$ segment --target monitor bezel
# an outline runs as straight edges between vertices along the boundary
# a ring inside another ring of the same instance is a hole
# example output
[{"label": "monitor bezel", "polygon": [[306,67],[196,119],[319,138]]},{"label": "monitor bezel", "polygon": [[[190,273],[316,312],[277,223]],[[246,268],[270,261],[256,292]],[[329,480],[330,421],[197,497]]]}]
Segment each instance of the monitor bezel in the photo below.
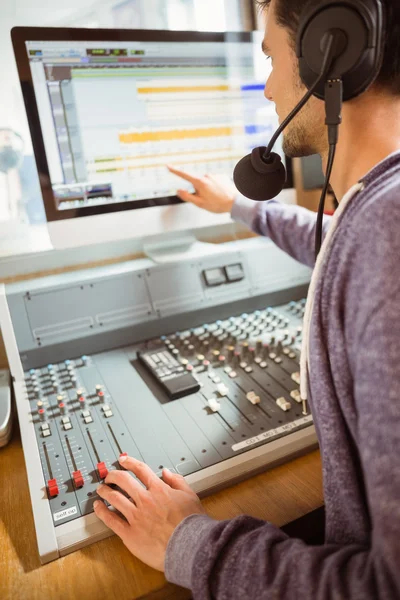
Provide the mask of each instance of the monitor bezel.
[{"label": "monitor bezel", "polygon": [[[223,42],[227,40],[238,42],[252,42],[252,32],[208,32],[190,31],[102,29],[65,28],[49,27],[16,27],[11,30],[11,36],[32,142],[47,221],[51,222],[140,209],[152,207],[160,207],[181,204],[181,200],[176,196],[172,196],[89,207],[82,207],[68,210],[58,211],[56,207],[37,104],[28,54],[26,48],[26,42],[53,42],[131,42]],[[287,175],[285,189],[293,188],[293,177],[292,162],[290,158],[286,157]]]}]

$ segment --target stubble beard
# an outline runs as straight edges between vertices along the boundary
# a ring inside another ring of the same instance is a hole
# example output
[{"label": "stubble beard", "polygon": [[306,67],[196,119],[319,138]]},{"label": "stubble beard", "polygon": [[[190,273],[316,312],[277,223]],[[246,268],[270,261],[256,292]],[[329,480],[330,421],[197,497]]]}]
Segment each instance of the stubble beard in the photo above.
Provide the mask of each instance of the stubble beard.
[{"label": "stubble beard", "polygon": [[310,156],[319,153],[319,148],[320,144],[318,144],[313,140],[314,136],[312,132],[313,128],[311,124],[307,127],[300,119],[297,123],[295,119],[283,135],[283,150],[286,156],[290,158],[298,158]]}]

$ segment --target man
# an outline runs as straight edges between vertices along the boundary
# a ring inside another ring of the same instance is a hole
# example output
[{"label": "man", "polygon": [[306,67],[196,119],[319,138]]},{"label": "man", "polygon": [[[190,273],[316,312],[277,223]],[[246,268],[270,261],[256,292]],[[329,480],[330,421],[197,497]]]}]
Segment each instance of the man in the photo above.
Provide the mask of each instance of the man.
[{"label": "man", "polygon": [[[105,482],[117,484],[127,491],[133,502],[103,485],[98,493],[126,516],[126,522],[98,503],[96,513],[124,542],[134,554],[157,569],[165,570],[168,580],[191,589],[196,599],[330,598],[385,599],[400,598],[400,325],[398,310],[400,294],[400,90],[400,7],[387,0],[388,33],[382,70],[372,89],[344,105],[340,137],[331,183],[338,199],[346,198],[345,207],[317,278],[310,329],[309,362],[309,398],[320,442],[323,463],[326,510],[326,544],[315,548],[287,536],[271,524],[244,516],[221,523],[206,517],[199,501],[181,477],[165,472],[163,483],[144,464],[127,457],[121,464],[140,478],[147,490],[134,481],[128,472],[112,471]],[[258,204],[239,198],[213,178],[195,179],[179,173],[194,184],[196,194],[180,193],[181,198],[215,212],[231,210],[233,217],[246,223],[255,231],[272,239],[278,246],[302,262],[314,267],[315,214],[300,208],[284,206],[274,201]],[[268,11],[264,50],[273,60],[273,71],[267,83],[265,96],[274,102],[281,122],[304,94],[294,50],[295,28],[307,0],[265,0],[262,4]],[[323,102],[314,98],[285,131],[284,150],[291,157],[319,152],[326,166],[328,148]],[[329,219],[325,224],[325,234],[329,228]]]}]

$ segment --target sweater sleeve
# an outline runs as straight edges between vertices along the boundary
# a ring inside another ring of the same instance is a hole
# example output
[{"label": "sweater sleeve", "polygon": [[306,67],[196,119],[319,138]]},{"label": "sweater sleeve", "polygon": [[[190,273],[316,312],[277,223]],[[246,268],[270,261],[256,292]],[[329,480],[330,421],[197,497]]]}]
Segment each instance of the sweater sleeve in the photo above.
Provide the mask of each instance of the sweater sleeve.
[{"label": "sweater sleeve", "polygon": [[[243,223],[256,233],[269,238],[280,248],[296,260],[310,267],[315,266],[315,239],[317,214],[299,206],[283,204],[275,200],[264,202],[255,202],[239,195],[235,200],[231,214],[233,220]],[[324,217],[323,236],[325,236],[331,221],[331,217]]]}]

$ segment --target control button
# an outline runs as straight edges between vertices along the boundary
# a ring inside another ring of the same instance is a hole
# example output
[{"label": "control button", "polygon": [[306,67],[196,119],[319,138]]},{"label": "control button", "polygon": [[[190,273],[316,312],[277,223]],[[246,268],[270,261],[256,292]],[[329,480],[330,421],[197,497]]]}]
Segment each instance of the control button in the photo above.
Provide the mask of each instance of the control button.
[{"label": "control button", "polygon": [[291,407],[291,404],[283,397],[276,399],[276,404],[277,404],[279,408],[285,412],[289,411]]},{"label": "control button", "polygon": [[254,405],[260,404],[261,400],[259,396],[253,391],[252,391],[248,393],[246,397],[249,402]]},{"label": "control button", "polygon": [[51,432],[50,430],[46,430],[42,432],[42,436],[45,437],[47,437],[51,436]]},{"label": "control button", "polygon": [[235,379],[237,377],[237,373],[235,371],[231,371],[229,374],[229,376],[231,379]]},{"label": "control button", "polygon": [[44,408],[40,408],[38,411],[39,416],[40,420],[44,421],[46,417],[45,413],[45,409]]},{"label": "control button", "polygon": [[97,465],[97,471],[100,479],[104,479],[106,478],[108,474],[108,470],[105,464],[105,462],[99,462]]},{"label": "control button", "polygon": [[90,416],[86,417],[85,417],[84,421],[86,425],[87,424],[93,423],[93,418]]},{"label": "control button", "polygon": [[91,416],[91,414],[89,410],[84,410],[86,411],[82,411],[82,417],[86,418],[90,416]]},{"label": "control button", "polygon": [[97,394],[98,397],[101,402],[103,402],[105,398],[105,396],[104,391],[99,391]]},{"label": "control button", "polygon": [[247,374],[249,374],[253,372],[253,368],[250,366],[246,366],[248,367],[244,367],[246,368],[244,369]]},{"label": "control button", "polygon": [[225,268],[226,277],[230,283],[237,282],[243,280],[245,276],[244,272],[243,265],[239,263],[231,265],[230,265],[226,267]]},{"label": "control button", "polygon": [[102,411],[105,412],[109,411],[111,409],[109,405],[105,405],[102,407]]},{"label": "control button", "polygon": [[43,423],[41,426],[41,430],[44,431],[49,429],[49,424],[47,423]]},{"label": "control button", "polygon": [[208,406],[213,413],[219,412],[221,408],[221,405],[216,398],[211,398],[207,400]]},{"label": "control button", "polygon": [[57,396],[57,402],[60,403],[64,402],[64,396],[60,394],[60,395]]},{"label": "control button", "polygon": [[37,404],[37,408],[39,409],[43,408],[44,404],[43,405],[43,401],[38,401]]},{"label": "control button", "polygon": [[108,412],[107,410],[104,414],[105,417],[108,418],[112,417],[113,415],[113,413],[110,409]]},{"label": "control button", "polygon": [[62,402],[59,405],[59,407],[61,414],[65,414],[67,411],[66,405]]},{"label": "control button", "polygon": [[203,273],[204,279],[207,287],[214,287],[222,285],[227,283],[227,277],[224,268],[213,268],[215,269],[204,270]]},{"label": "control button", "polygon": [[70,423],[70,417],[65,417],[61,419],[62,424],[64,424],[64,425],[68,423]]},{"label": "control button", "polygon": [[212,380],[212,381],[214,384],[218,384],[221,383],[221,379],[218,377],[214,377]]},{"label": "control button", "polygon": [[59,494],[59,490],[56,479],[50,479],[52,480],[48,480],[47,484],[49,495],[51,498],[55,497]]},{"label": "control button", "polygon": [[99,384],[98,383],[95,387],[95,391],[97,395],[102,391],[103,391],[103,385]]},{"label": "control button", "polygon": [[84,396],[80,396],[79,399],[80,406],[82,409],[85,408],[86,404],[86,398]]},{"label": "control button", "polygon": [[84,480],[82,474],[80,470],[73,472],[72,475],[75,487],[78,489],[83,487],[84,485]]},{"label": "control button", "polygon": [[267,368],[268,365],[267,362],[263,361],[260,363],[260,367],[263,369]]},{"label": "control button", "polygon": [[70,423],[65,423],[63,427],[65,428],[63,429],[67,431],[72,429],[72,424]]}]

